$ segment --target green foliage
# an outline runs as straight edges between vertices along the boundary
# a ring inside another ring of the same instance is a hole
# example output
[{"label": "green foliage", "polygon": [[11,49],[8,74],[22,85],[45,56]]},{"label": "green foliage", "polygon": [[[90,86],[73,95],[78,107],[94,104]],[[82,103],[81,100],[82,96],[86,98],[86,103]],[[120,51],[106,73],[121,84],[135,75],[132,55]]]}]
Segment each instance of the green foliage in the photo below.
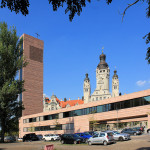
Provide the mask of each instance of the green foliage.
[{"label": "green foliage", "polygon": [[23,67],[27,65],[27,63],[24,59],[22,55],[23,54],[22,47],[22,39],[19,40],[19,38],[16,33],[16,29],[13,27],[9,29],[6,23],[0,23],[0,73],[0,119],[2,131],[2,139],[3,141],[3,137],[6,132],[8,133],[12,131],[17,131],[18,129],[18,119],[21,115],[22,110],[23,108],[22,103],[17,100],[19,94],[23,92],[24,90],[23,86],[25,81],[21,81],[17,79],[16,78],[18,71]]},{"label": "green foliage", "polygon": [[[147,48],[146,59],[150,65],[150,47]],[[150,32],[143,38],[146,38],[146,44],[150,44]],[[150,14],[149,15],[150,17]]]},{"label": "green foliage", "polygon": [[24,15],[26,15],[30,12],[28,10],[29,4],[29,0],[1,0],[1,3],[0,7],[3,8],[7,6],[9,10],[10,8],[11,11],[15,11],[16,14],[20,12]]}]

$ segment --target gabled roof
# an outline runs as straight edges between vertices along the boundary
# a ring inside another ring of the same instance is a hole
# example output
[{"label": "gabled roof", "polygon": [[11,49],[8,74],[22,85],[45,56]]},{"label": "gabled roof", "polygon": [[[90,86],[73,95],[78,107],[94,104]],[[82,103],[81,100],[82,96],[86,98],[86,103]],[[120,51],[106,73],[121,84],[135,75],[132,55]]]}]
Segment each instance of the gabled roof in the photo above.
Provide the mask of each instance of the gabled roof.
[{"label": "gabled roof", "polygon": [[[57,97],[56,100],[58,103],[60,107],[64,108],[67,106],[65,105],[75,106],[76,104],[80,105],[85,103],[84,102],[82,99],[76,100],[69,100],[65,102],[64,101],[60,101]],[[52,101],[46,98],[45,100],[48,104],[49,103]]]}]

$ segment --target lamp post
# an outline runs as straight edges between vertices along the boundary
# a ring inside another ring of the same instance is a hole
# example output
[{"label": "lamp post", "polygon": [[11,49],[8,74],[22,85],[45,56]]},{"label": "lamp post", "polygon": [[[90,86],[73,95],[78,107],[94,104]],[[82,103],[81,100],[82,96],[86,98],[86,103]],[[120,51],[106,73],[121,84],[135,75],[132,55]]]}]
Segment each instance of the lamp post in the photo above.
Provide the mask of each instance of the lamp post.
[{"label": "lamp post", "polygon": [[117,107],[116,111],[117,109],[117,132],[118,130],[118,111],[119,111]]}]

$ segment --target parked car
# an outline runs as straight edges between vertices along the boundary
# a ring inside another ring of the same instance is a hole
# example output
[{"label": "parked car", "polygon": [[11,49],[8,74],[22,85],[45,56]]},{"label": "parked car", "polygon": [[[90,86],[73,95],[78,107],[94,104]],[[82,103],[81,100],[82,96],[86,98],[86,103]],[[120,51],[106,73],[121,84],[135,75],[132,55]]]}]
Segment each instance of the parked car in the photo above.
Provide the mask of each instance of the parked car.
[{"label": "parked car", "polygon": [[83,132],[87,134],[88,134],[92,136],[97,133],[95,132],[97,131],[86,131],[88,132]]},{"label": "parked car", "polygon": [[4,138],[4,142],[14,142],[14,140],[12,136],[5,136]]},{"label": "parked car", "polygon": [[119,141],[130,140],[131,139],[129,134],[124,133],[120,133],[117,131],[105,131],[108,132],[112,132],[114,139],[115,140]]},{"label": "parked car", "polygon": [[18,138],[17,140],[18,142],[22,142],[23,140],[23,138]]},{"label": "parked car", "polygon": [[142,134],[144,132],[144,128],[142,127],[134,127],[133,130],[139,130]]},{"label": "parked car", "polygon": [[89,138],[93,136],[87,133],[76,133],[74,134],[78,135],[84,139],[85,143],[87,143]]},{"label": "parked car", "polygon": [[92,137],[90,139],[89,137],[88,143],[89,145],[96,144],[102,144],[106,145],[111,143],[115,143],[115,142],[112,132],[100,132],[96,134]]},{"label": "parked car", "polygon": [[39,139],[35,133],[28,133],[30,134],[25,134],[23,137],[23,142],[28,141],[38,141]]},{"label": "parked car", "polygon": [[141,131],[135,129],[129,128],[125,128],[127,129],[124,129],[120,132],[122,133],[126,133],[132,135],[140,135],[141,133]]},{"label": "parked car", "polygon": [[60,139],[59,135],[53,134],[47,134],[43,136],[43,140],[48,141],[53,141],[60,140]]},{"label": "parked car", "polygon": [[37,136],[41,142],[42,138],[43,140],[43,135],[42,134],[38,134]]},{"label": "parked car", "polygon": [[61,137],[60,142],[63,144],[68,143],[69,144],[70,143],[75,144],[79,144],[85,141],[82,140],[84,139],[75,134],[62,134]]},{"label": "parked car", "polygon": [[148,130],[147,128],[147,133],[149,133],[150,135],[150,127]]}]

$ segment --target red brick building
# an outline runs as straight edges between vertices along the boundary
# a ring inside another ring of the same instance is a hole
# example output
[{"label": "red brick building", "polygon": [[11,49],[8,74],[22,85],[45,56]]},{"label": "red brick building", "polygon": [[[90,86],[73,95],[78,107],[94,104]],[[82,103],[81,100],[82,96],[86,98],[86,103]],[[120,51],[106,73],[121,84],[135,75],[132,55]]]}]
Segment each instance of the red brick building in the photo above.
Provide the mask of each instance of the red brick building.
[{"label": "red brick building", "polygon": [[25,58],[28,62],[28,65],[21,70],[20,73],[20,78],[24,80],[25,80],[24,89],[25,87],[25,92],[23,92],[20,96],[20,101],[21,99],[24,106],[25,110],[24,108],[22,115],[24,116],[39,113],[43,111],[43,100],[42,102],[43,96],[43,51],[44,43],[43,41],[33,37],[26,34],[24,34],[22,35],[23,41],[23,54]]}]

